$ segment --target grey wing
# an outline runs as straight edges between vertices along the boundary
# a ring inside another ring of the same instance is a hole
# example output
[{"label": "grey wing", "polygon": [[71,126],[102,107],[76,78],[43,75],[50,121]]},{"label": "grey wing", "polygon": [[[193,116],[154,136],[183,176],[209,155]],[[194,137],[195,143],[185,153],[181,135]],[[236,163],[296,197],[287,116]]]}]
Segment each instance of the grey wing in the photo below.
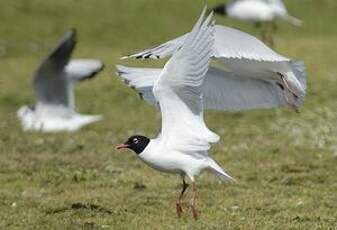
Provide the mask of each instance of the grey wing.
[{"label": "grey wing", "polygon": [[[215,58],[238,59],[242,59],[258,61],[279,62],[289,61],[289,59],[277,53],[268,47],[262,42],[258,39],[246,33],[226,26],[216,25],[215,30],[213,53]],[[186,37],[188,34],[179,37],[162,44],[156,47],[131,55],[122,58],[128,58],[145,59],[149,58],[158,59],[167,57],[173,55],[176,51],[180,49],[184,42]]]},{"label": "grey wing", "polygon": [[159,59],[167,57],[172,55],[183,46],[184,41],[188,34],[183,34],[185,35],[179,36],[179,37],[152,48],[142,51],[138,53],[129,55],[122,57],[122,59],[132,58],[141,59]]},{"label": "grey wing", "polygon": [[252,60],[256,61],[279,62],[289,61],[289,59],[277,53],[264,44],[264,43],[255,37],[251,35],[241,31],[226,26],[216,25],[215,28],[214,56],[216,58],[237,59]]},{"label": "grey wing", "polygon": [[204,82],[203,89],[204,104],[205,108],[226,111],[240,111],[252,109],[260,109],[278,107],[287,105],[283,95],[281,86],[276,81],[259,79],[260,78],[247,78],[235,75],[234,73],[229,72],[215,68],[210,68],[206,78]]},{"label": "grey wing", "polygon": [[71,98],[72,90],[67,78],[67,75],[64,70],[65,67],[69,61],[73,50],[76,44],[76,30],[71,30],[65,34],[59,43],[46,59],[40,65],[35,74],[33,82],[33,87],[38,100],[40,102],[48,104],[70,106],[71,102]]},{"label": "grey wing", "polygon": [[159,76],[162,70],[163,69],[157,68],[146,68],[130,67],[119,65],[116,66],[118,76],[122,79],[124,83],[128,85],[131,88],[137,90],[140,97],[140,98],[153,105],[157,104],[157,102],[153,94],[153,87]]},{"label": "grey wing", "polygon": [[[259,76],[244,77],[237,74],[212,67],[210,67],[205,77],[202,87],[203,103],[204,109],[212,109],[224,111],[240,111],[252,109],[270,108],[282,106],[287,106],[282,90],[282,86],[275,80],[268,80],[259,78]],[[152,93],[152,89],[160,74],[163,69],[157,68],[142,68],[121,66],[117,66],[119,76],[120,76],[129,87],[137,90],[144,100],[151,104],[157,104],[156,100]],[[303,86],[305,88],[305,73],[303,64],[300,62],[293,62],[292,67],[296,72],[296,76]],[[296,105],[302,104],[304,98],[294,98]]]}]

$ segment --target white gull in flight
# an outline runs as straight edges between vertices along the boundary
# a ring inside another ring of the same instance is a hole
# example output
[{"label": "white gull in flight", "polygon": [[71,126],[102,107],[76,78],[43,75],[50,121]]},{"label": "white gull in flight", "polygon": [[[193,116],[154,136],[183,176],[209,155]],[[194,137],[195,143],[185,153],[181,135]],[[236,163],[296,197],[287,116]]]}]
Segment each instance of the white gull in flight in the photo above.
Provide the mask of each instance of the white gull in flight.
[{"label": "white gull in flight", "polygon": [[70,60],[72,52],[76,44],[76,31],[72,30],[67,32],[56,47],[40,65],[35,74],[33,82],[33,87],[38,101],[32,106],[22,106],[17,112],[17,116],[21,122],[24,131],[39,131],[46,132],[75,131],[88,124],[99,121],[102,117],[99,115],[82,115],[76,112],[75,107],[75,100],[73,88],[76,83],[92,78],[104,68],[103,62],[95,59],[78,59]]}]

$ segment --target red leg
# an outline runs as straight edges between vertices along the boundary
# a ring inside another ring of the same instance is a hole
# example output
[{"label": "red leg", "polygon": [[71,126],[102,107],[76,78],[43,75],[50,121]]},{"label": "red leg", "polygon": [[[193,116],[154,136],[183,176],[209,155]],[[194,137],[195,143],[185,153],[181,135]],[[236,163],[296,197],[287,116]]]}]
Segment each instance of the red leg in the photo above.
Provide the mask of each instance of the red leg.
[{"label": "red leg", "polygon": [[182,190],[176,202],[176,209],[178,217],[180,218],[182,213],[183,213],[182,205],[181,203],[185,192],[188,186],[188,185],[185,181],[183,177],[183,185]]},{"label": "red leg", "polygon": [[196,207],[196,186],[194,180],[192,183],[193,196],[192,194],[192,212],[194,220],[197,220],[198,218]]}]

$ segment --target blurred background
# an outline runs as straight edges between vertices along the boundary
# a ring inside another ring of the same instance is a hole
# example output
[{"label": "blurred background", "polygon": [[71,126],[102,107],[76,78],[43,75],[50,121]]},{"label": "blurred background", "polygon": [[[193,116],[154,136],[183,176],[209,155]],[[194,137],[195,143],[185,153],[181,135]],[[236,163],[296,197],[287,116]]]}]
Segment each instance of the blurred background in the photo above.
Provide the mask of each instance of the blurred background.
[{"label": "blurred background", "polygon": [[[113,147],[133,133],[156,137],[160,126],[160,115],[157,110],[139,99],[134,91],[125,86],[115,74],[115,63],[136,66],[162,66],[166,61],[119,60],[119,57],[145,49],[178,36],[190,30],[205,3],[211,8],[222,0],[97,0],[22,0],[8,1],[0,0],[0,215],[0,228],[5,229],[136,229],[257,229],[334,229],[337,225],[337,131],[337,89],[337,0],[284,0],[289,12],[304,21],[303,27],[297,28],[281,21],[277,22],[279,28],[275,36],[275,50],[284,56],[304,60],[308,75],[308,95],[299,115],[288,109],[257,110],[240,113],[206,112],[207,125],[221,136],[221,141],[209,152],[240,183],[236,185],[219,183],[212,175],[203,174],[199,180],[199,209],[202,219],[195,224],[189,215],[187,199],[186,203],[187,211],[181,221],[176,220],[174,203],[180,184],[179,177],[157,173],[147,167],[131,152],[116,152]],[[14,112],[23,104],[32,104],[35,100],[31,85],[34,71],[66,31],[72,27],[78,30],[78,43],[73,57],[102,59],[106,66],[105,71],[95,79],[76,86],[77,110],[81,113],[104,114],[104,121],[86,127],[77,133],[48,134],[23,133]],[[250,24],[217,16],[216,23],[234,27],[259,37],[259,31]]]}]

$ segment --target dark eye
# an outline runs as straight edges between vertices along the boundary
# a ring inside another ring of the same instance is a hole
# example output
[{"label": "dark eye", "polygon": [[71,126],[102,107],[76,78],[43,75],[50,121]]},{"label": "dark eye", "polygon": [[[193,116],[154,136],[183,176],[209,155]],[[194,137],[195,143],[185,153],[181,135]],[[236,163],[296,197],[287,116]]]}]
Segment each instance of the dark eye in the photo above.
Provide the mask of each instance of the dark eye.
[{"label": "dark eye", "polygon": [[139,142],[137,138],[134,138],[133,141],[134,144],[138,144],[138,142]]}]

